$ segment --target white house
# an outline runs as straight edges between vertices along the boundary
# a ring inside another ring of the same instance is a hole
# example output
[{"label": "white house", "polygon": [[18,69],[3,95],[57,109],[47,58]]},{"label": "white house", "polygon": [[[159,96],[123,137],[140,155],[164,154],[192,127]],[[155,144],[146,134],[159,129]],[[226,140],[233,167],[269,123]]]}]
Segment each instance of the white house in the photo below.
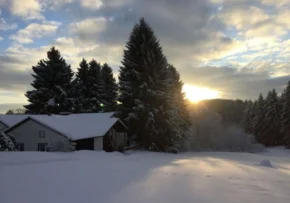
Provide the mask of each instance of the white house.
[{"label": "white house", "polygon": [[12,126],[16,124],[24,119],[28,117],[28,115],[0,115],[0,133]]},{"label": "white house", "polygon": [[18,149],[21,151],[45,151],[48,144],[59,141],[63,139],[67,139],[76,144],[76,150],[98,150],[113,151],[121,149],[127,146],[127,127],[117,118],[112,116],[115,114],[113,113],[101,113],[81,114],[59,115],[30,115],[25,118],[4,131],[5,134],[10,134],[14,136],[16,140]]}]

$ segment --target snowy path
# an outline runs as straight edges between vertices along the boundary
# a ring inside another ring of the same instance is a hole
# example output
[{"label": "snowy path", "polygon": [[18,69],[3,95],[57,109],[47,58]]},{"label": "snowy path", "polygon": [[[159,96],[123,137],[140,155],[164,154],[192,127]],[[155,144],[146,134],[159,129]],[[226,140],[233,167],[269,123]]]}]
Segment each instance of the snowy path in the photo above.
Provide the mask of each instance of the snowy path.
[{"label": "snowy path", "polygon": [[[18,202],[27,203],[127,203],[146,203],[150,202],[167,203],[243,203],[247,202],[258,203],[283,203],[290,202],[290,151],[272,150],[270,152],[259,154],[233,153],[219,153],[213,152],[191,153],[177,155],[157,153],[139,152],[125,156],[119,153],[87,152],[79,152],[66,154],[58,153],[0,153],[0,184],[1,202],[10,203]],[[257,165],[264,159],[269,159],[275,168],[268,168]]]}]

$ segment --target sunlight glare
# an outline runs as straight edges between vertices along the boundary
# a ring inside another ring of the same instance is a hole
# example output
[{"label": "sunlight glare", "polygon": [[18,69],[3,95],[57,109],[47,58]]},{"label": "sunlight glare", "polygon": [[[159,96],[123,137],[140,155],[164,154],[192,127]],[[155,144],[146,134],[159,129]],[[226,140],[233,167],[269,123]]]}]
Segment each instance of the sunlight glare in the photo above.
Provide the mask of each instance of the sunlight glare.
[{"label": "sunlight glare", "polygon": [[216,90],[211,89],[203,87],[194,86],[192,85],[184,84],[183,89],[184,94],[185,92],[185,98],[192,102],[198,102],[202,100],[211,99],[217,98],[220,97],[220,92]]}]

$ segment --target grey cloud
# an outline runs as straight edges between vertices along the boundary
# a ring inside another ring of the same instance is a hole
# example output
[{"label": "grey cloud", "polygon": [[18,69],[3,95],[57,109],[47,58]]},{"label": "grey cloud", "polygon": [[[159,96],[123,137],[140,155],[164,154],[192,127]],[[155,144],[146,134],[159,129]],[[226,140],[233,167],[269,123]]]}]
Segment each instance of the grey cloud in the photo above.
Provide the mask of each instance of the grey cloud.
[{"label": "grey cloud", "polygon": [[21,63],[23,62],[21,59],[7,56],[0,56],[0,90],[11,91],[15,91],[22,92],[28,88],[31,81],[32,81],[32,77],[30,71],[25,71],[13,69],[10,67],[12,64],[16,65]]},{"label": "grey cloud", "polygon": [[3,69],[0,65],[0,90],[11,91],[16,91],[23,92],[29,88],[29,85],[32,80],[32,78],[29,72],[27,71],[17,71],[9,69]]},{"label": "grey cloud", "polygon": [[5,113],[9,110],[12,109],[16,109],[23,108],[24,103],[23,105],[23,103],[18,103],[20,104],[0,104],[0,114],[4,114]]}]

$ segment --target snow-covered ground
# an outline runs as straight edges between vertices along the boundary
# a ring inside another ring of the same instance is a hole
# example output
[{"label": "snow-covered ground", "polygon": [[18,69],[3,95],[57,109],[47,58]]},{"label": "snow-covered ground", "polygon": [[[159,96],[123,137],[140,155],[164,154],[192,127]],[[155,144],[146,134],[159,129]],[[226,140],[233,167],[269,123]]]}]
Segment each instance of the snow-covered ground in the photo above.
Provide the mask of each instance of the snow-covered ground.
[{"label": "snow-covered ground", "polygon": [[[193,203],[290,203],[290,151],[278,149],[272,149],[267,152],[258,154],[213,152],[202,152],[179,154],[178,155],[146,152],[135,152],[129,155],[125,155],[118,153],[112,153],[83,151],[71,153],[12,152],[8,153],[0,153],[0,202],[8,203],[103,203]],[[267,167],[259,164],[264,160],[270,160],[272,167]]]}]

